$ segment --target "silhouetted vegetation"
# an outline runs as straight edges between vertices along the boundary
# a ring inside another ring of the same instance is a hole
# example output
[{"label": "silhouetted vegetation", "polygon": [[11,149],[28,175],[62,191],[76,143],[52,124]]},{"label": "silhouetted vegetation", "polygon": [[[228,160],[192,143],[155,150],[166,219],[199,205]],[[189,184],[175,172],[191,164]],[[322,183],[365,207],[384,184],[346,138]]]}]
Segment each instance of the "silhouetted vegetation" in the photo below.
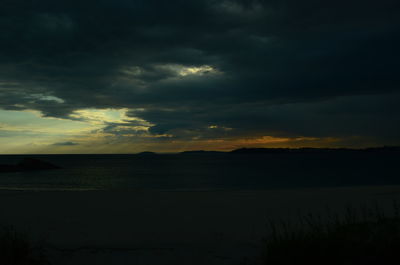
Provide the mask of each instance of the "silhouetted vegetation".
[{"label": "silhouetted vegetation", "polygon": [[9,265],[45,265],[50,264],[44,254],[44,249],[40,247],[35,247],[29,239],[27,234],[16,231],[13,227],[4,227],[0,229],[0,264]]},{"label": "silhouetted vegetation", "polygon": [[378,208],[373,210],[369,209],[356,210],[351,208],[347,209],[345,216],[340,216],[337,214],[329,214],[324,218],[320,215],[310,215],[299,218],[296,223],[283,221],[269,223],[273,233],[266,240],[266,250],[264,258],[264,264],[269,265],[284,265],[303,264],[312,265],[316,264],[333,265],[349,264],[354,265],[367,265],[371,264],[392,265],[399,264],[400,258],[400,218],[397,204],[395,204],[394,213],[390,216],[386,216],[384,212]]}]

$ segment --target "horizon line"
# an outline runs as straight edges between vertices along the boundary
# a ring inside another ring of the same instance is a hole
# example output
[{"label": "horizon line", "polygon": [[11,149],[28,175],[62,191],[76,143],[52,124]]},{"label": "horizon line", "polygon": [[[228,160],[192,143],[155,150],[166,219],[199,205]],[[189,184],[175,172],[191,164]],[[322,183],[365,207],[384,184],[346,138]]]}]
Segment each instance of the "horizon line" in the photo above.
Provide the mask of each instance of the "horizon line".
[{"label": "horizon line", "polygon": [[133,153],[41,153],[20,153],[0,154],[0,156],[8,156],[31,155],[37,156],[46,155],[134,155],[148,153],[158,154],[162,155],[175,154],[179,154],[189,152],[211,152],[226,153],[230,153],[239,150],[300,150],[304,149],[319,150],[338,150],[359,151],[363,151],[373,149],[390,149],[394,148],[395,149],[400,148],[400,146],[395,145],[391,146],[384,145],[382,146],[373,146],[360,148],[344,147],[243,147],[235,149],[229,150],[207,150],[201,149],[191,150],[187,150],[176,152],[164,152],[148,151],[144,151]]}]

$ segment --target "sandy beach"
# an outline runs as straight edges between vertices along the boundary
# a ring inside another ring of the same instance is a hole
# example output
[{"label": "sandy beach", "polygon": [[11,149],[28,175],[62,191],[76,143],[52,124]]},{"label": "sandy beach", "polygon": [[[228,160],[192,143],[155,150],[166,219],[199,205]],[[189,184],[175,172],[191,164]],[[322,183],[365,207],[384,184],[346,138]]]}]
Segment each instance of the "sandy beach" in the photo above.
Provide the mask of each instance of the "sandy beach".
[{"label": "sandy beach", "polygon": [[176,264],[245,264],[246,260],[256,262],[258,257],[262,252],[262,238],[266,236],[268,219],[292,218],[300,213],[323,212],[328,207],[334,210],[341,211],[347,206],[373,205],[378,204],[384,207],[391,207],[393,199],[400,201],[400,186],[383,186],[379,187],[363,187],[252,191],[92,191],[79,192],[63,191],[30,192],[26,191],[0,191],[1,224],[14,225],[20,230],[27,231],[35,241],[41,241],[45,245],[52,264],[96,265],[125,264]]}]

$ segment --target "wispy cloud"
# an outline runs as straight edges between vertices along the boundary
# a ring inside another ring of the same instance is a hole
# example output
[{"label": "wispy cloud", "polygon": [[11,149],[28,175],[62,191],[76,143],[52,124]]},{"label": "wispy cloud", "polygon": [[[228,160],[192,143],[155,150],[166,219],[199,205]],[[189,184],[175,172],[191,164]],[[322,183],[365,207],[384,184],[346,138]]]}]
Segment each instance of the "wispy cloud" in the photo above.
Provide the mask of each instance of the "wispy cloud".
[{"label": "wispy cloud", "polygon": [[55,143],[52,145],[59,146],[74,146],[79,145],[79,143],[71,142],[57,142],[59,143]]}]

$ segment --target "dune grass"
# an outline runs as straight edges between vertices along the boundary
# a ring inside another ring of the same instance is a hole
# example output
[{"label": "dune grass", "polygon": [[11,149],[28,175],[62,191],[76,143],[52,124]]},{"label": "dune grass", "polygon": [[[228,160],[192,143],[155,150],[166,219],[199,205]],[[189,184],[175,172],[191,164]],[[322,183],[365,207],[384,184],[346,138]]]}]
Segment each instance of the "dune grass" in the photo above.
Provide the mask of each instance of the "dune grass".
[{"label": "dune grass", "polygon": [[35,247],[28,237],[26,233],[19,232],[13,227],[8,226],[0,228],[0,265],[46,265],[50,264],[46,258],[44,254],[44,249],[40,247]]},{"label": "dune grass", "polygon": [[308,215],[299,217],[295,222],[282,221],[278,222],[270,222],[271,234],[266,240],[266,248],[263,259],[264,265],[300,265],[304,264],[311,265],[373,265],[400,265],[400,218],[398,205],[394,202],[390,216],[378,207],[373,209],[363,208],[357,209],[349,207],[343,215],[329,213],[322,215]]}]

